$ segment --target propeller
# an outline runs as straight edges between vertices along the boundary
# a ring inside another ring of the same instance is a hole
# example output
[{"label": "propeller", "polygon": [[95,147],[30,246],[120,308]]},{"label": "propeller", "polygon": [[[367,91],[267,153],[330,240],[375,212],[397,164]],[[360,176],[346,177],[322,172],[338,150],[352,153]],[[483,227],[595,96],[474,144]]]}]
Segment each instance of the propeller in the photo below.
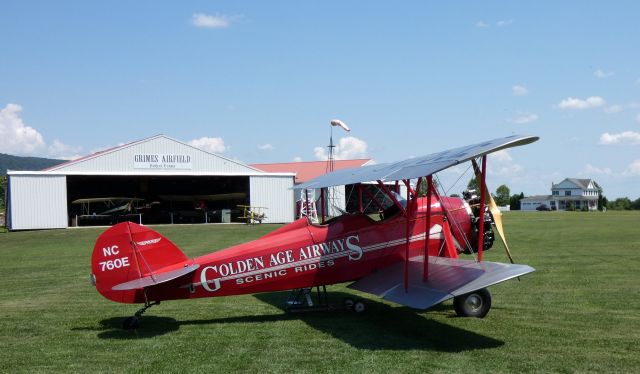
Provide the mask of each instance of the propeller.
[{"label": "propeller", "polygon": [[[502,213],[495,202],[485,183],[485,196],[488,196],[488,208],[493,218],[494,223],[497,231],[506,251],[506,253],[511,263],[514,264],[514,260],[513,259],[507,243],[504,232],[502,222]],[[481,175],[480,169],[475,159],[473,159],[472,162],[476,178],[479,180]],[[480,182],[477,183],[480,185]]]}]

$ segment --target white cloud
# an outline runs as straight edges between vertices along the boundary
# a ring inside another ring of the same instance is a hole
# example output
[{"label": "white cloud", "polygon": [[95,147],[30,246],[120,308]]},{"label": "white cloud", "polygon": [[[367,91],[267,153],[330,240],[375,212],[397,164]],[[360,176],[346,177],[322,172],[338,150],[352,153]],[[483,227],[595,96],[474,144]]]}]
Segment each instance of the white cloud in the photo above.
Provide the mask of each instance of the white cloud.
[{"label": "white cloud", "polygon": [[537,114],[532,113],[524,112],[523,113],[519,113],[516,117],[508,119],[507,121],[516,124],[525,124],[535,122],[539,118]]},{"label": "white cloud", "polygon": [[191,22],[193,26],[204,28],[209,28],[220,29],[227,28],[231,25],[232,21],[230,17],[223,15],[216,14],[214,15],[209,15],[201,13],[196,13],[192,15]]},{"label": "white cloud", "polygon": [[507,150],[502,150],[497,152],[491,153],[489,156],[491,162],[488,163],[488,174],[495,176],[501,176],[510,177],[518,175],[524,168],[519,164],[514,162],[513,159]]},{"label": "white cloud", "polygon": [[623,173],[623,175],[628,176],[633,176],[637,175],[640,176],[640,159],[638,160],[634,160],[626,169]]},{"label": "white cloud", "polygon": [[517,175],[523,170],[522,165],[514,163],[512,164],[495,167],[490,167],[488,173],[495,176],[505,176],[509,177]]},{"label": "white cloud", "polygon": [[9,154],[24,155],[34,154],[44,148],[45,144],[43,137],[38,131],[31,127],[25,125],[20,115],[22,108],[20,105],[10,103],[0,110],[0,152]]},{"label": "white cloud", "polygon": [[596,167],[590,164],[586,164],[583,169],[583,172],[580,174],[587,175],[612,175],[613,173],[611,169],[609,168],[602,168]]},{"label": "white cloud", "polygon": [[584,100],[576,98],[569,97],[561,101],[557,106],[557,108],[562,109],[580,110],[585,109],[599,107],[603,106],[605,104],[605,100],[601,97],[597,96],[592,96]]},{"label": "white cloud", "polygon": [[497,26],[500,27],[508,26],[514,23],[514,20],[512,19],[508,19],[510,20],[501,20],[496,23]]},{"label": "white cloud", "polygon": [[512,158],[507,150],[501,150],[490,154],[489,157],[492,160],[499,162],[508,162],[512,161]]},{"label": "white cloud", "polygon": [[527,95],[529,91],[528,90],[526,86],[522,85],[515,85],[512,87],[512,91],[513,95],[518,96],[522,96]]},{"label": "white cloud", "polygon": [[594,75],[595,77],[600,79],[612,76],[615,73],[611,72],[608,72],[604,71],[601,69],[596,69],[598,70],[594,71]]},{"label": "white cloud", "polygon": [[476,23],[476,27],[481,28],[485,28],[489,27],[489,24],[488,24],[483,21],[479,21]]},{"label": "white cloud", "polygon": [[[360,139],[353,137],[346,137],[340,139],[334,150],[334,159],[339,160],[361,158],[367,157],[367,143]],[[323,147],[314,147],[314,153],[315,157],[320,160],[327,160],[328,156],[327,149]]]},{"label": "white cloud", "polygon": [[294,162],[301,162],[303,161],[302,157],[298,156],[295,156],[293,159]]},{"label": "white cloud", "polygon": [[83,156],[79,153],[83,150],[81,146],[73,146],[67,145],[63,143],[57,139],[55,139],[52,144],[48,146],[48,156],[54,158],[61,159],[70,160],[77,159]]},{"label": "white cloud", "polygon": [[607,113],[618,113],[623,111],[623,107],[622,105],[614,104],[615,105],[611,105],[604,108],[604,111]]},{"label": "white cloud", "polygon": [[202,137],[197,139],[191,140],[188,144],[201,149],[208,152],[217,153],[223,153],[229,148],[224,144],[224,140],[220,137],[213,137],[215,138],[207,137]]},{"label": "white cloud", "polygon": [[260,145],[257,147],[261,150],[267,151],[271,151],[275,150],[275,148],[272,144],[268,143],[266,144]]},{"label": "white cloud", "polygon": [[600,137],[599,144],[606,145],[611,145],[627,143],[634,145],[640,145],[640,133],[632,131],[626,131],[616,134],[611,134],[607,132],[602,134]]}]

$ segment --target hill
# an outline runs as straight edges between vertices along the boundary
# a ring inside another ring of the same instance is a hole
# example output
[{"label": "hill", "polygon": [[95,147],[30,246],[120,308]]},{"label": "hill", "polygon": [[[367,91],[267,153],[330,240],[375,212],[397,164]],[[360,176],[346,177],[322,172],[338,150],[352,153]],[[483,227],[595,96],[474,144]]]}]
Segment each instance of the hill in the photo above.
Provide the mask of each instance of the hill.
[{"label": "hill", "polygon": [[8,170],[41,170],[67,161],[65,160],[52,159],[35,157],[23,157],[4,154],[0,153],[0,175],[6,175]]}]

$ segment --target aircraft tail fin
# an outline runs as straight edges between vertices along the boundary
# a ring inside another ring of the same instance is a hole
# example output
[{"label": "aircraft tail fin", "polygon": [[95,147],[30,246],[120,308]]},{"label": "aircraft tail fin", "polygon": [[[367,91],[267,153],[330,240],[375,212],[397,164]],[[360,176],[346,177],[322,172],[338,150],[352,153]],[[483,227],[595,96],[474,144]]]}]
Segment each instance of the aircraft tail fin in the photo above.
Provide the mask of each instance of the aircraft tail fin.
[{"label": "aircraft tail fin", "polygon": [[117,302],[130,303],[140,302],[142,295],[139,291],[146,287],[166,282],[194,271],[198,267],[173,243],[158,232],[131,222],[124,222],[113,226],[102,233],[96,242],[92,256],[92,277],[98,290],[104,297]]}]

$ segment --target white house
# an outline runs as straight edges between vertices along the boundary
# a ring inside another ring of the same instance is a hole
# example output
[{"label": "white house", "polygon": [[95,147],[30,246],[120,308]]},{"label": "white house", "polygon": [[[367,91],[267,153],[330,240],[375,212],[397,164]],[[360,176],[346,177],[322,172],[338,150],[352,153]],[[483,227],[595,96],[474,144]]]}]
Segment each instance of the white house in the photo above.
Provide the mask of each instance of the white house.
[{"label": "white house", "polygon": [[543,205],[553,210],[568,210],[572,205],[575,210],[580,210],[586,207],[590,211],[597,210],[598,197],[601,189],[597,183],[591,179],[566,178],[558,184],[552,183],[551,190],[551,195],[543,195],[531,196],[520,200],[521,206],[521,210],[535,210]]}]

